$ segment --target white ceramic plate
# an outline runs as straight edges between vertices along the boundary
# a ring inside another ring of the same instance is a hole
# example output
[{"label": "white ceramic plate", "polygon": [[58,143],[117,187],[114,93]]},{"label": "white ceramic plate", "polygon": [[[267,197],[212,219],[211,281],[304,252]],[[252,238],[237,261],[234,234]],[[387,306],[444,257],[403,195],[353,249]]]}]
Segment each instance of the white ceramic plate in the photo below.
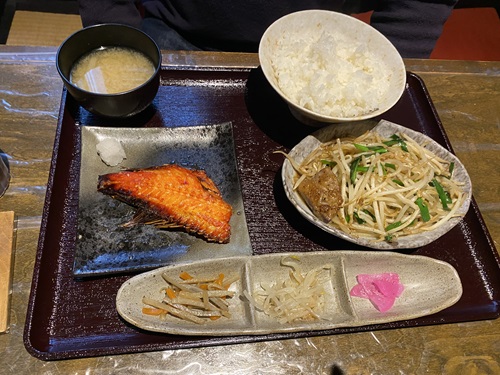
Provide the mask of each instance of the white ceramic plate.
[{"label": "white ceramic plate", "polygon": [[[299,164],[315,149],[322,143],[349,135],[356,136],[367,130],[371,129],[387,138],[396,133],[403,133],[408,135],[419,144],[428,143],[425,147],[444,159],[455,162],[455,166],[453,174],[455,179],[464,183],[463,187],[466,197],[463,204],[457,211],[457,215],[465,215],[469,209],[472,192],[471,180],[464,166],[457,157],[426,135],[382,119],[375,127],[372,121],[361,122],[356,124],[344,125],[332,125],[321,129],[304,139],[289,152],[290,157]],[[282,179],[287,197],[296,208],[307,220],[329,233],[353,243],[372,248],[389,250],[421,247],[434,241],[449,231],[461,221],[463,217],[455,217],[437,229],[423,234],[403,236],[396,241],[390,243],[386,242],[377,242],[353,236],[335,227],[324,222],[315,216],[297,191],[292,188],[298,176],[289,160],[285,159],[282,170]]]},{"label": "white ceramic plate", "polygon": [[[455,304],[462,296],[462,284],[456,271],[449,263],[422,256],[388,252],[336,251],[324,252],[295,253],[237,257],[201,261],[182,265],[164,267],[135,276],[124,283],[117,293],[116,304],[119,314],[128,322],[142,329],[172,334],[217,336],[230,335],[256,335],[273,333],[331,329],[341,327],[352,327],[412,319],[435,313]],[[162,296],[160,289],[166,285],[160,274],[165,273],[176,279],[183,270],[199,277],[217,275],[221,272],[228,276],[236,274],[241,278],[231,288],[236,294],[230,301],[231,319],[223,318],[203,324],[190,323],[171,316],[163,320],[155,316],[148,316],[141,313],[143,296],[161,300]],[[289,268],[280,265],[281,260],[288,256],[293,256],[300,260],[301,268],[304,273],[316,267],[327,264],[333,265],[331,277],[326,280],[324,286],[327,293],[325,314],[329,319],[291,324],[281,324],[261,311],[257,310],[242,296],[245,289],[253,295],[254,291],[260,290],[260,283],[288,279]],[[405,289],[392,308],[384,313],[378,311],[367,299],[349,296],[349,291],[357,283],[356,276],[363,273],[376,274],[386,272],[397,273]]]}]

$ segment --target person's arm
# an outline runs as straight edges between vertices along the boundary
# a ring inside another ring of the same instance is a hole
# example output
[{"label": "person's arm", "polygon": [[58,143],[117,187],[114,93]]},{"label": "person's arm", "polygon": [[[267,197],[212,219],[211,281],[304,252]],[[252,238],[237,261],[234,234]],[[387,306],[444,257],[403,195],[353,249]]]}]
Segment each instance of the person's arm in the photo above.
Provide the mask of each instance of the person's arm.
[{"label": "person's arm", "polygon": [[396,47],[403,57],[408,58],[428,58],[433,50],[435,44],[442,32],[443,26],[450,15],[457,0],[389,0],[387,1],[380,1],[377,9],[375,9],[371,17],[371,25],[387,37]]},{"label": "person's arm", "polygon": [[78,0],[80,16],[84,27],[102,23],[120,23],[139,28],[141,24],[141,15],[135,4],[134,0]]}]

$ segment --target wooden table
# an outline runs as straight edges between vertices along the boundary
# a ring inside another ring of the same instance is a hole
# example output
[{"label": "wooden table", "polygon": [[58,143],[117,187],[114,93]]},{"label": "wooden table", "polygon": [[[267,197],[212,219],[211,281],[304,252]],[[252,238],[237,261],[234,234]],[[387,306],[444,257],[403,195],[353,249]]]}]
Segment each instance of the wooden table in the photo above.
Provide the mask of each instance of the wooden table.
[{"label": "wooden table", "polygon": [[[0,149],[9,155],[12,175],[11,185],[5,196],[0,199],[0,211],[15,211],[17,229],[9,332],[0,335],[0,373],[5,374],[69,374],[147,373],[152,374],[243,374],[258,373],[287,374],[370,374],[437,374],[500,373],[500,320],[493,320],[327,336],[226,346],[45,362],[30,356],[23,345],[23,332],[43,206],[61,97],[62,83],[56,71],[54,49],[11,47],[1,46],[0,54]],[[435,61],[431,60],[406,60],[407,69],[423,78],[456,153],[468,169],[473,183],[473,192],[497,249],[500,241],[500,172],[497,166],[500,154],[500,62]],[[165,65],[257,66],[258,60],[254,54],[198,53],[164,53],[163,60]]]}]

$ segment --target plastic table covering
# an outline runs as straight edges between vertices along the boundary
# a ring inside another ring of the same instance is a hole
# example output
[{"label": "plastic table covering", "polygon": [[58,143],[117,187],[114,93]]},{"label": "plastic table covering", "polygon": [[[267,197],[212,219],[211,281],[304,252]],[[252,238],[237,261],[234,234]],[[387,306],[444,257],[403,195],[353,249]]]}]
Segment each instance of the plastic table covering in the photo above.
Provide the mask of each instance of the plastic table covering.
[{"label": "plastic table covering", "polygon": [[[48,374],[61,373],[86,374],[134,373],[155,374],[293,374],[306,373],[323,374],[346,373],[380,374],[469,373],[500,373],[500,319],[454,324],[386,330],[222,346],[45,362],[31,356],[23,345],[23,333],[42,212],[61,97],[62,84],[55,69],[55,49],[12,47],[0,47],[0,54],[0,150],[8,155],[12,176],[11,185],[5,196],[0,199],[0,211],[16,211],[16,229],[15,258],[12,286],[10,328],[8,332],[0,335],[0,374],[22,374],[27,373]],[[455,152],[468,169],[472,179],[475,198],[497,249],[500,237],[500,173],[496,167],[499,155],[500,121],[500,62],[405,60],[407,69],[423,78]],[[195,65],[255,67],[259,62],[254,54],[199,53],[164,53],[163,60],[165,65]]]}]

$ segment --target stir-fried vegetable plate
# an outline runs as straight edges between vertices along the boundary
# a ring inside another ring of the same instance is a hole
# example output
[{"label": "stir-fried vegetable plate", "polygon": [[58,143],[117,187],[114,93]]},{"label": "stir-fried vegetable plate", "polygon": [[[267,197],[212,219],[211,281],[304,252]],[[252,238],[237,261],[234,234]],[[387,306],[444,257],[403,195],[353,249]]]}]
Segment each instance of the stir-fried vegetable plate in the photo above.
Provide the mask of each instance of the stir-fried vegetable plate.
[{"label": "stir-fried vegetable plate", "polygon": [[[464,167],[457,157],[425,135],[386,121],[381,121],[374,129],[354,138],[344,139],[333,139],[321,142],[314,136],[307,137],[286,156],[282,176],[287,196],[303,216],[324,230],[352,242],[373,248],[384,249],[413,248],[422,246],[435,240],[453,228],[468,211],[471,197],[471,186],[470,179]],[[329,132],[328,128],[319,132]]]}]

